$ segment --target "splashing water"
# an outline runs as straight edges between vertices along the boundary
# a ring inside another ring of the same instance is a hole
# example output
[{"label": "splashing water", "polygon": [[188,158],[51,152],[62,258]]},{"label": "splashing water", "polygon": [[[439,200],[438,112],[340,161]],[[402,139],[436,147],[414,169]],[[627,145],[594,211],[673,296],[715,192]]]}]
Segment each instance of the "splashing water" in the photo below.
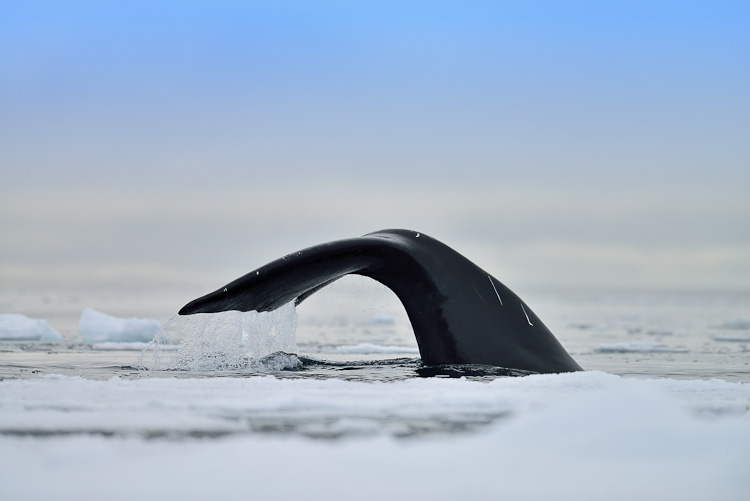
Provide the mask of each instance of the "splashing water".
[{"label": "splashing water", "polygon": [[[148,348],[143,353],[138,363],[141,367],[153,370],[210,371],[219,370],[243,370],[252,371],[293,369],[302,364],[296,356],[297,351],[296,338],[297,318],[295,304],[291,302],[271,312],[249,312],[231,311],[185,315],[175,315],[163,325]],[[161,344],[181,342],[180,347],[167,363],[163,365]],[[150,353],[153,357],[153,364],[143,363]]]}]

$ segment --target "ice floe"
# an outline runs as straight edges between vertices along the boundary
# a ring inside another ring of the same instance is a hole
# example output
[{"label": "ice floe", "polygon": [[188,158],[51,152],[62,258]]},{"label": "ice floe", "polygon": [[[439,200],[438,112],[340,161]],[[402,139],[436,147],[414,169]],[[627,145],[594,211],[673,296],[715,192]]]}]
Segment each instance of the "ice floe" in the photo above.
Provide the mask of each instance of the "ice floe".
[{"label": "ice floe", "polygon": [[82,337],[84,342],[90,343],[113,342],[148,342],[152,340],[160,327],[160,322],[152,319],[126,318],[115,317],[95,310],[91,308],[85,308],[82,313],[78,326],[78,330]]},{"label": "ice floe", "polygon": [[[261,431],[304,436],[348,436],[352,421],[370,423],[363,427],[378,434],[401,436],[446,431],[453,432],[506,421],[513,416],[533,415],[543,408],[555,408],[558,403],[583,397],[585,402],[580,404],[579,420],[593,422],[588,412],[599,407],[596,399],[628,397],[647,407],[661,401],[668,401],[678,414],[732,417],[742,417],[750,429],[750,384],[710,380],[635,380],[595,371],[555,375],[536,375],[514,378],[498,378],[489,382],[434,378],[417,378],[389,383],[372,383],[345,381],[338,379],[282,379],[271,376],[242,378],[164,378],[126,379],[115,377],[105,381],[53,375],[36,378],[1,381],[0,433],[19,432],[48,435],[61,432],[152,435],[155,429],[195,435]],[[645,392],[643,398],[635,398],[639,392]]]},{"label": "ice floe", "polygon": [[0,340],[13,341],[38,341],[55,342],[63,340],[62,335],[49,324],[46,320],[30,318],[24,315],[11,313],[12,314],[0,314]]},{"label": "ice floe", "polygon": [[500,379],[489,382],[433,378],[384,383],[266,377],[234,378],[162,378],[93,380],[57,376],[0,382],[0,466],[1,489],[6,499],[132,499],[136,498],[221,499],[274,499],[382,499],[385,491],[389,497],[451,499],[509,497],[521,499],[703,499],[743,500],[750,488],[750,410],[750,384],[706,381],[626,379],[597,371]]}]

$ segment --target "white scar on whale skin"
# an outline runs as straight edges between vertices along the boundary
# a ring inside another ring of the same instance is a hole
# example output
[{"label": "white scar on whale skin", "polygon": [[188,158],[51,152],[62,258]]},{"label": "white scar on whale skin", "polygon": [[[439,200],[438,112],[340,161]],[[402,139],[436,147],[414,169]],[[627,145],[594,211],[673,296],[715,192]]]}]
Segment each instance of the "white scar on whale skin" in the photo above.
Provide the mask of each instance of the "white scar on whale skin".
[{"label": "white scar on whale skin", "polygon": [[525,316],[526,316],[527,321],[530,326],[533,326],[525,309],[523,303],[521,303],[521,306]]},{"label": "white scar on whale skin", "polygon": [[502,307],[503,303],[502,300],[492,280],[491,276],[488,275],[488,278],[494,290],[501,305]]},{"label": "white scar on whale skin", "polygon": [[484,300],[481,294],[475,286],[470,281],[470,284],[482,301],[484,302]]}]

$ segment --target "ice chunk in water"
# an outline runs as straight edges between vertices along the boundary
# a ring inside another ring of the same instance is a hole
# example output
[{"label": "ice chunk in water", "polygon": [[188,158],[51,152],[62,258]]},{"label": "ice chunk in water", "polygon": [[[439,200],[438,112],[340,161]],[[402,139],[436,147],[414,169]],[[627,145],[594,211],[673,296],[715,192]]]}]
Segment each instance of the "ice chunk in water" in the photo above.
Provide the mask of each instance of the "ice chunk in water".
[{"label": "ice chunk in water", "polygon": [[25,341],[50,341],[54,342],[63,340],[62,336],[57,330],[53,329],[47,321],[42,319],[33,319],[21,314],[0,314],[0,340]]},{"label": "ice chunk in water", "polygon": [[111,342],[146,342],[151,341],[159,330],[161,324],[158,320],[133,318],[127,319],[111,316],[97,311],[91,308],[85,308],[82,313],[78,328],[84,342],[92,343]]}]

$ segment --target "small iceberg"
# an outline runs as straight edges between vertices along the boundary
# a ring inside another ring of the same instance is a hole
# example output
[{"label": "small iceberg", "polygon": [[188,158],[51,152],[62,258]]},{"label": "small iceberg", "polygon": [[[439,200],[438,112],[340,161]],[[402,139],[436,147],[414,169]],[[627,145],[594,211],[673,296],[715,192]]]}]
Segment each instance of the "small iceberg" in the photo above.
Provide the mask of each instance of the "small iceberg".
[{"label": "small iceberg", "polygon": [[626,342],[610,344],[600,344],[595,350],[596,352],[605,353],[630,353],[635,352],[676,353],[684,353],[689,351],[685,348],[673,348],[661,343],[642,341],[636,342]]},{"label": "small iceberg", "polygon": [[47,321],[42,319],[33,319],[21,314],[0,314],[0,340],[13,341],[35,341],[58,342],[63,340],[62,336],[58,331],[51,327]]},{"label": "small iceberg", "polygon": [[335,353],[360,354],[369,354],[400,353],[419,354],[419,350],[418,347],[401,346],[389,346],[377,345],[369,343],[361,343],[356,345],[345,345],[335,347]]},{"label": "small iceberg", "polygon": [[154,338],[161,325],[158,320],[133,318],[127,319],[115,317],[95,310],[91,308],[85,308],[82,313],[79,323],[78,330],[82,337],[84,342],[91,343],[118,342],[149,342]]}]

